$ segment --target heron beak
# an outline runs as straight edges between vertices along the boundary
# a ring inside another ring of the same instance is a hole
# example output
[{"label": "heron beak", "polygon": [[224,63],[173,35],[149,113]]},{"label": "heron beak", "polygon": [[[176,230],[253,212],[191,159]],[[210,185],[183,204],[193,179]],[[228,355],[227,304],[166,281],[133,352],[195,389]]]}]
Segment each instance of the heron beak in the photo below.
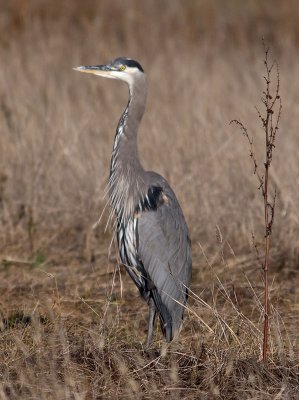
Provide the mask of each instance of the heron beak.
[{"label": "heron beak", "polygon": [[73,70],[86,73],[89,73],[105,77],[110,78],[116,78],[111,74],[116,70],[109,65],[97,65],[93,66],[84,66],[74,67]]}]

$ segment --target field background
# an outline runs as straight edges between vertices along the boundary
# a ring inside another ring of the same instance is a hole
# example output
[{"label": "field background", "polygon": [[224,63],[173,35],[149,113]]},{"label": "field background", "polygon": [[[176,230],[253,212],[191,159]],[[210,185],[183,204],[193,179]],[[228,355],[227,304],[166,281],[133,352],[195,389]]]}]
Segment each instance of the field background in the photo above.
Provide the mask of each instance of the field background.
[{"label": "field background", "polygon": [[[163,398],[200,399],[295,399],[298,390],[299,182],[298,162],[299,80],[299,7],[296,0],[247,1],[227,0],[173,1],[159,0],[44,1],[0,0],[0,294],[1,332],[0,399],[158,399]],[[119,265],[111,228],[105,229],[109,211],[105,211],[97,227],[93,229],[106,204],[103,194],[108,175],[115,128],[129,95],[123,83],[75,73],[72,66],[105,63],[119,56],[127,56],[139,60],[150,79],[147,109],[139,133],[140,156],[144,166],[163,174],[173,187],[184,211],[190,231],[193,251],[193,276],[192,291],[181,336],[176,343],[165,346],[158,329],[152,354],[144,353],[147,307],[141,301],[135,288]],[[264,75],[262,36],[271,48],[270,57],[279,63],[283,111],[271,171],[271,191],[277,186],[277,202],[271,250],[270,274],[272,311],[269,362],[265,367],[260,362],[260,345],[262,337],[262,278],[252,241],[253,231],[258,246],[263,244],[263,202],[248,154],[247,144],[237,128],[228,123],[235,118],[241,119],[255,139],[255,151],[260,164],[263,159],[263,136],[254,106],[260,106]]]}]

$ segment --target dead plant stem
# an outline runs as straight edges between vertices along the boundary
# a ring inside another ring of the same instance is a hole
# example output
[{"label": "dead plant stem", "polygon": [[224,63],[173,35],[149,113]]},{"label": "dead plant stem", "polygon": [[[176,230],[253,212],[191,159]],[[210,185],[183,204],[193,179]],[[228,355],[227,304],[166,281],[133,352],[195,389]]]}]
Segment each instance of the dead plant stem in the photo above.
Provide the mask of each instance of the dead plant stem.
[{"label": "dead plant stem", "polygon": [[[264,202],[264,217],[265,239],[265,248],[264,261],[262,264],[264,283],[264,316],[263,337],[262,358],[265,363],[267,359],[267,355],[269,331],[270,304],[269,295],[269,284],[268,280],[269,268],[270,238],[272,231],[272,227],[274,220],[274,215],[276,195],[276,188],[274,194],[273,199],[269,201],[269,171],[272,160],[272,155],[275,144],[276,135],[279,128],[279,123],[281,115],[282,106],[279,92],[280,90],[280,79],[278,66],[276,62],[270,64],[268,56],[269,50],[263,41],[265,56],[264,66],[265,64],[266,73],[264,77],[265,81],[265,89],[263,92],[262,102],[265,108],[264,114],[256,107],[257,112],[265,135],[265,151],[264,174],[260,173],[257,159],[254,152],[253,139],[249,134],[246,127],[238,120],[230,121],[235,123],[240,127],[241,131],[246,138],[249,144],[249,154],[254,168],[253,172],[257,177],[259,185]],[[277,76],[276,89],[273,95],[270,90],[272,71],[274,66],[276,66]],[[258,248],[255,242],[253,243],[258,254]],[[276,121],[273,117],[274,111],[276,114]]]}]

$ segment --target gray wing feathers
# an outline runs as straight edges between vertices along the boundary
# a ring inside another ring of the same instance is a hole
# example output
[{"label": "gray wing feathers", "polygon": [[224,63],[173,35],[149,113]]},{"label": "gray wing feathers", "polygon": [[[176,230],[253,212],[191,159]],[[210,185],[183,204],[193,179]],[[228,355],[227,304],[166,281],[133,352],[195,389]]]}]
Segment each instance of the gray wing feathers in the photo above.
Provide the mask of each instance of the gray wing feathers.
[{"label": "gray wing feathers", "polygon": [[[187,297],[187,289],[191,280],[191,252],[188,231],[181,209],[172,191],[169,189],[165,192],[167,197],[167,201],[156,209],[158,210],[142,212],[138,219],[139,255],[145,270],[147,274],[153,283],[156,289],[153,293],[154,300],[166,332],[167,336],[173,337],[179,329],[183,317],[184,307]],[[169,326],[171,320],[171,328]]]}]

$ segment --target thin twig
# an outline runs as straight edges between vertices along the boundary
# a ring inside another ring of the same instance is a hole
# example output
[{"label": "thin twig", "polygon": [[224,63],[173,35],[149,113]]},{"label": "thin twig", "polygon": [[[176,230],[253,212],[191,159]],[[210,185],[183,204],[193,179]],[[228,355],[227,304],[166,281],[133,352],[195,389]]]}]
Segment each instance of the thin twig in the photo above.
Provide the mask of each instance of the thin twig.
[{"label": "thin twig", "polygon": [[[264,209],[265,248],[264,259],[261,263],[261,259],[254,235],[252,235],[254,245],[257,255],[257,259],[263,271],[264,283],[264,322],[263,335],[262,358],[264,362],[267,360],[267,355],[269,328],[269,323],[270,309],[268,276],[269,264],[270,242],[270,237],[272,233],[272,227],[274,222],[275,208],[277,192],[275,186],[275,192],[272,201],[269,201],[269,171],[272,160],[276,137],[278,131],[282,108],[282,104],[280,94],[280,81],[279,68],[276,61],[269,63],[269,49],[263,42],[265,57],[264,64],[266,69],[264,78],[265,84],[265,88],[262,93],[261,101],[263,105],[263,112],[257,107],[255,107],[259,119],[261,123],[265,139],[265,159],[263,163],[264,169],[263,175],[260,173],[259,166],[254,152],[253,141],[253,137],[250,137],[247,129],[241,121],[235,119],[230,122],[236,124],[240,128],[242,133],[247,139],[249,146],[249,154],[254,166],[253,172],[257,177],[259,184],[258,188],[261,192],[263,197]],[[276,85],[274,95],[271,87],[271,80],[274,67],[276,67]]]}]

